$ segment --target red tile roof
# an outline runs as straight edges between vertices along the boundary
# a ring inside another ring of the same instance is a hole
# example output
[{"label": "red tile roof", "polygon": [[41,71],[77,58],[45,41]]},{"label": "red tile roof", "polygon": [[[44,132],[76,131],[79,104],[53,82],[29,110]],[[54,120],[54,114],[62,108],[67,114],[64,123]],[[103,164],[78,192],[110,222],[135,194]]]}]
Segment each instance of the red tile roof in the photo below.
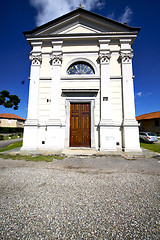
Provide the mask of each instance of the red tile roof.
[{"label": "red tile roof", "polygon": [[21,120],[25,121],[26,119],[20,117],[14,114],[6,113],[2,113],[1,115],[0,113],[0,118],[10,119],[14,119]]},{"label": "red tile roof", "polygon": [[158,112],[154,112],[140,115],[136,117],[136,120],[142,120],[155,119],[160,118],[160,111],[156,111]]}]

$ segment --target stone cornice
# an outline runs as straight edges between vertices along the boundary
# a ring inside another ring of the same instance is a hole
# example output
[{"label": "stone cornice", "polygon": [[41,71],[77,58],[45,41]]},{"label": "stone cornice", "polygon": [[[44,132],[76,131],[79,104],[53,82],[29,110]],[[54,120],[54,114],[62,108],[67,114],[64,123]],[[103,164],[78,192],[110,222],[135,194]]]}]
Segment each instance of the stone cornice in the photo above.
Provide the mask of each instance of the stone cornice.
[{"label": "stone cornice", "polygon": [[92,34],[72,34],[66,34],[52,35],[42,35],[31,37],[33,36],[27,36],[27,41],[30,43],[34,41],[41,41],[45,40],[49,41],[53,41],[53,42],[58,40],[59,41],[64,41],[67,39],[84,39],[82,40],[91,39],[100,39],[109,40],[110,38],[119,40],[120,38],[123,39],[129,38],[133,40],[131,40],[131,44],[132,44],[137,36],[138,32],[105,32],[107,33],[96,34],[98,33]]}]

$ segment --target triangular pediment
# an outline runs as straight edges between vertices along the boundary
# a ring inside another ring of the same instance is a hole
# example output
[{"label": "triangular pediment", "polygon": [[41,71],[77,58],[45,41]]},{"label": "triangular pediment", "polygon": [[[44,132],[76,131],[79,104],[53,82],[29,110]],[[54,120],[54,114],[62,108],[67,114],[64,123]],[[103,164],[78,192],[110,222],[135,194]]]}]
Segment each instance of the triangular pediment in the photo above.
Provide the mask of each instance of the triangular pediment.
[{"label": "triangular pediment", "polygon": [[29,35],[32,36],[50,36],[57,35],[74,34],[72,35],[79,34],[93,34],[97,33],[118,32],[129,32],[138,31],[141,29],[139,28],[135,28],[115,21],[105,17],[99,15],[80,8],[77,9],[63,16],[58,18],[35,29],[31,31],[25,32],[25,36]]},{"label": "triangular pediment", "polygon": [[66,29],[66,30],[59,32],[59,34],[78,34],[83,33],[81,34],[86,33],[99,33],[99,31],[98,31],[92,27],[92,28],[89,27],[84,25],[78,24],[76,25],[71,27]]}]

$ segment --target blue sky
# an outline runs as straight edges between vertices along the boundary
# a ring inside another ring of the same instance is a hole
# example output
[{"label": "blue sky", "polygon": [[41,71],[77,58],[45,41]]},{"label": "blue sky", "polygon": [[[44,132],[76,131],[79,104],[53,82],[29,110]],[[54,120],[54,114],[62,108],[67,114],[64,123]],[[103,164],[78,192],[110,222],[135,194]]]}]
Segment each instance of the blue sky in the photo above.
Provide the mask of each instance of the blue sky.
[{"label": "blue sky", "polygon": [[[23,34],[24,31],[28,31],[34,29],[38,25],[42,24],[75,9],[81,3],[86,9],[118,21],[127,22],[129,26],[141,27],[139,34],[133,45],[134,54],[133,63],[135,96],[136,116],[149,112],[160,111],[160,15],[160,1],[158,0],[147,1],[143,0],[108,0],[104,1],[96,0],[59,0],[57,5],[57,0],[8,0],[4,1],[1,1],[0,8],[1,35],[0,42],[0,91],[6,89],[12,94],[18,95],[21,100],[18,110],[7,109],[0,105],[0,113],[13,113],[22,117],[27,118],[27,112],[29,85],[30,65],[29,54],[31,49]],[[21,84],[23,80],[25,84]]]}]

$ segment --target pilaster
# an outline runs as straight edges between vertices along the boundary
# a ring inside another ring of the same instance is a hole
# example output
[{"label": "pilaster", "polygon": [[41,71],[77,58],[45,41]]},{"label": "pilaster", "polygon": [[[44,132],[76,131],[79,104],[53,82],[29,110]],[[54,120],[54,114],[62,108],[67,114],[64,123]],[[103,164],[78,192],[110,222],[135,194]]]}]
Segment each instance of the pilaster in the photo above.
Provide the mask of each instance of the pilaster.
[{"label": "pilaster", "polygon": [[110,40],[99,40],[100,50],[99,48],[99,53],[100,71],[100,75],[101,79],[100,86],[101,98],[100,123],[103,122],[110,122],[112,118],[111,109],[110,89],[110,77],[109,66],[111,55],[109,48],[109,44]]},{"label": "pilaster", "polygon": [[99,137],[100,135],[99,142],[100,150],[105,151],[114,151],[116,150],[115,129],[112,119],[111,103],[110,92],[110,75],[109,66],[111,55],[109,47],[109,44],[110,40],[99,40],[99,47],[100,45],[99,52],[100,73],[100,101],[100,114],[99,133]]},{"label": "pilaster", "polygon": [[127,152],[132,151],[141,151],[139,143],[139,134],[138,123],[135,118],[135,112],[134,93],[133,80],[132,63],[133,53],[131,47],[131,40],[129,39],[122,39],[121,41],[120,39],[121,49],[120,54],[122,73],[122,93],[123,101],[122,105],[123,109],[123,120],[122,125],[123,129],[122,136],[122,146],[123,150]]},{"label": "pilaster", "polygon": [[33,47],[33,51],[32,49],[31,54],[29,57],[30,61],[31,59],[31,63],[30,82],[29,93],[28,110],[28,115],[27,120],[35,120],[35,122],[38,118],[38,107],[39,89],[39,84],[40,68],[42,60],[41,49],[42,42],[34,42],[36,43],[32,43]]},{"label": "pilaster", "polygon": [[130,43],[130,40],[120,40],[121,46],[121,50],[120,55],[122,70],[122,79],[123,97],[123,118],[124,120],[131,119],[135,119],[135,113],[134,94],[133,81],[132,62],[133,54]]},{"label": "pilaster", "polygon": [[62,55],[62,41],[54,41],[56,42],[52,42],[53,50],[50,57],[51,61],[52,69],[52,81],[51,100],[51,104],[50,117],[50,121],[54,123],[59,125],[60,123],[60,111],[59,113],[60,107],[60,75],[61,71]]},{"label": "pilaster", "polygon": [[37,149],[38,143],[38,109],[39,89],[39,85],[40,69],[42,60],[41,49],[42,42],[34,42],[30,44],[32,44],[33,48],[29,57],[31,61],[30,83],[29,91],[28,110],[28,114],[27,119],[24,126],[24,130],[23,145],[22,150],[23,150]]}]

